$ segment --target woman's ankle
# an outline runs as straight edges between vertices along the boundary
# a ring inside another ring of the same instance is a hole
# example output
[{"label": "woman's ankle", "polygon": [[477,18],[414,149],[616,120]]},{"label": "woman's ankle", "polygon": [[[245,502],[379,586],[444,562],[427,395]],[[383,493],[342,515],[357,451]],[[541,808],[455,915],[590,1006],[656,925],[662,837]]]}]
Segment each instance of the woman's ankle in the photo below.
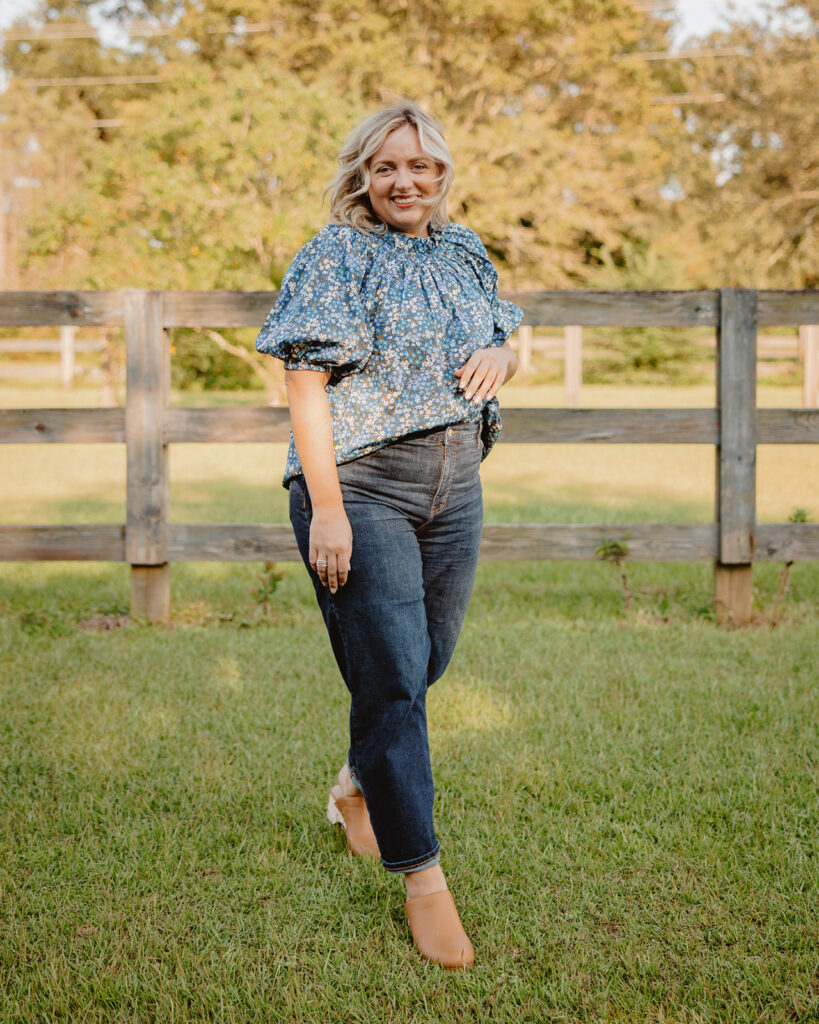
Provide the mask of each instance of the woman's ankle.
[{"label": "woman's ankle", "polygon": [[404,878],[408,898],[412,899],[430,894],[435,892],[447,890],[448,886],[439,863],[431,867],[413,872],[405,873]]}]

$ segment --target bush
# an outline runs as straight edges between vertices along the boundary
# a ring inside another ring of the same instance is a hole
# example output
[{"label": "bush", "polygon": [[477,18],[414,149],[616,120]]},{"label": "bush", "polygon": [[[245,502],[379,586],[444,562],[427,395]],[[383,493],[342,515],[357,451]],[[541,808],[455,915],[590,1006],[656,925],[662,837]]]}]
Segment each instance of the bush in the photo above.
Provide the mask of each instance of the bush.
[{"label": "bush", "polygon": [[[213,341],[195,330],[175,329],[172,335],[171,382],[174,389],[197,391],[218,390],[241,390],[259,387],[259,379],[250,366],[232,354],[225,352]],[[242,343],[234,338],[230,338],[237,343]]]}]

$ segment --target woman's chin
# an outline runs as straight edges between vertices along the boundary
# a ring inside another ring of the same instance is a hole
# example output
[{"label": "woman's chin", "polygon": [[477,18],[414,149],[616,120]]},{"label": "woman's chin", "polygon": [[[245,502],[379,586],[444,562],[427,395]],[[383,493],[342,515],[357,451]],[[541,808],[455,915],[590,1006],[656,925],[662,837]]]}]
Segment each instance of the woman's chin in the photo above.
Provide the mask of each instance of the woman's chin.
[{"label": "woman's chin", "polygon": [[386,223],[394,230],[415,237],[428,237],[427,222],[420,219],[416,216],[410,216],[404,217],[398,216],[394,216]]}]

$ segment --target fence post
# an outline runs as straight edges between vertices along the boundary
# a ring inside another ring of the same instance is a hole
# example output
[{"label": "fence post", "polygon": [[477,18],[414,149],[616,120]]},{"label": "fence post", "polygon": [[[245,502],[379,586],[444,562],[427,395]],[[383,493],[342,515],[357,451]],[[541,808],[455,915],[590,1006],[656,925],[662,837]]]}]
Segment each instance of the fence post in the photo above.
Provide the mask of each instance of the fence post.
[{"label": "fence post", "polygon": [[532,366],[532,348],[533,328],[529,325],[521,325],[518,329],[517,333],[518,347],[519,371],[522,376],[529,376]]},{"label": "fence post", "polygon": [[756,391],[756,357],[757,295],[755,289],[720,289],[720,318],[717,336],[717,400],[720,424],[719,442],[716,454],[716,516],[719,526],[719,554],[715,569],[715,599],[717,619],[721,624],[745,625],[750,621],[752,609],[752,566],[755,544]]},{"label": "fence post", "polygon": [[117,369],[116,354],[112,329],[107,327],[104,332],[104,346],[101,357],[102,387],[101,399],[103,407],[109,408],[118,407],[117,380]]},{"label": "fence post", "polygon": [[74,382],[75,360],[75,345],[76,327],[69,325],[62,325],[60,329],[61,382],[64,388],[71,388]]},{"label": "fence post", "polygon": [[170,612],[170,576],[166,545],[169,498],[168,449],[164,442],[163,429],[169,389],[169,349],[163,329],[163,295],[159,292],[129,290],[125,293],[124,316],[126,348],[126,394],[125,435],[127,450],[127,493],[126,558],[131,564],[131,613],[135,617],[156,621],[167,619]]},{"label": "fence post", "polygon": [[819,325],[804,325],[799,328],[803,362],[803,408],[819,408]]},{"label": "fence post", "polygon": [[582,344],[583,330],[582,326],[573,325],[564,327],[564,365],[565,407],[570,408],[578,408],[580,403],[580,392],[582,381]]}]

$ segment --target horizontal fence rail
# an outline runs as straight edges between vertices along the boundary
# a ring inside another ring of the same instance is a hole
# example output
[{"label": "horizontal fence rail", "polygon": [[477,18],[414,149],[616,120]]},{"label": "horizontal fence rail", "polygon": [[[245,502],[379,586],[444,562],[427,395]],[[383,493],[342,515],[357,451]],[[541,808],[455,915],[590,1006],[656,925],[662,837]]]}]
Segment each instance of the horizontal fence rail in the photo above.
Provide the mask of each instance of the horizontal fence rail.
[{"label": "horizontal fence rail", "polygon": [[[717,395],[715,409],[504,409],[501,442],[525,444],[706,444],[716,446],[715,522],[704,524],[495,524],[484,527],[481,556],[490,560],[590,560],[611,537],[627,539],[627,559],[639,561],[711,560],[715,565],[715,596],[719,621],[746,622],[750,616],[752,563],[760,561],[819,560],[819,523],[756,524],[755,467],[758,444],[815,444],[819,439],[819,409],[756,409],[757,330],[762,325],[793,326],[819,323],[819,292],[723,289],[703,291],[602,292],[552,291],[505,293],[523,309],[525,326],[708,326],[716,328]],[[125,524],[0,526],[0,560],[90,560],[130,562],[132,569],[132,611],[153,620],[168,616],[170,603],[169,563],[176,561],[267,561],[300,559],[289,526],[266,524],[182,524],[170,522],[167,446],[174,443],[286,442],[290,432],[288,410],[274,407],[185,409],[169,407],[170,355],[166,330],[179,327],[259,327],[275,301],[278,292],[158,292],[127,290],[104,292],[0,292],[0,326],[122,326],[126,329],[126,408],[0,410],[0,443],[125,443],[127,452],[127,520]]]},{"label": "horizontal fence rail", "polygon": [[[720,435],[719,412],[715,409],[548,409],[504,408],[501,443],[718,444]],[[238,407],[230,408],[167,408],[163,423],[163,443],[284,442],[289,438],[289,416],[286,408],[262,407]],[[121,443],[125,441],[125,409],[59,409],[0,410],[0,440],[7,443]],[[757,439],[759,444],[812,444],[819,438],[819,410],[787,409],[760,409],[757,413]]]},{"label": "horizontal fence rail", "polygon": [[[720,326],[720,294],[734,289],[693,291],[549,291],[504,292],[501,297],[515,301],[524,311],[523,324],[534,326],[667,326],[671,327]],[[111,291],[8,291],[0,293],[0,326],[124,326],[126,296],[135,290]],[[278,296],[278,291],[241,292],[215,291],[162,291],[163,327],[260,327]],[[817,290],[769,290],[757,292],[757,326],[791,326],[817,323]]]}]

